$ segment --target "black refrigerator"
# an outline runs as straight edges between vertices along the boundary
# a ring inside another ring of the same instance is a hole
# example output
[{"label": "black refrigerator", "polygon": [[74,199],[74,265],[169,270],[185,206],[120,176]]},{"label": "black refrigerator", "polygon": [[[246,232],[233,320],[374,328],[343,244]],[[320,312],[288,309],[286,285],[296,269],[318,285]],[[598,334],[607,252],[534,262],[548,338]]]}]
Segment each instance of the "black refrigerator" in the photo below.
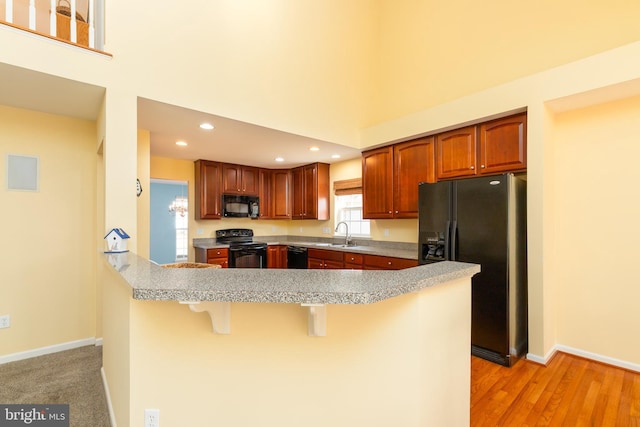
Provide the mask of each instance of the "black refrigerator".
[{"label": "black refrigerator", "polygon": [[480,264],[481,272],[472,277],[472,326],[471,353],[484,359],[510,367],[517,359],[525,356],[528,348],[527,305],[527,248],[526,225],[526,175],[503,174],[499,175],[433,183],[420,183],[419,189],[419,259],[421,264],[450,260]]}]

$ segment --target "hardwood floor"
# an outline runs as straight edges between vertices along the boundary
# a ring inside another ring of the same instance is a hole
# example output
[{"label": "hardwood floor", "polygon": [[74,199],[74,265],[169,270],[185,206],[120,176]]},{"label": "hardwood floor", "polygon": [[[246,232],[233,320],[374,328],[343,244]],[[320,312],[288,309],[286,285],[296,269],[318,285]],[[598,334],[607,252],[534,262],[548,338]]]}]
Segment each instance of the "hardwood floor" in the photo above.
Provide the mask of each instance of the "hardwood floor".
[{"label": "hardwood floor", "polygon": [[640,426],[640,374],[559,352],[546,367],[526,360],[519,361],[511,368],[503,367],[476,357],[472,357],[471,368],[471,426],[622,426]]}]

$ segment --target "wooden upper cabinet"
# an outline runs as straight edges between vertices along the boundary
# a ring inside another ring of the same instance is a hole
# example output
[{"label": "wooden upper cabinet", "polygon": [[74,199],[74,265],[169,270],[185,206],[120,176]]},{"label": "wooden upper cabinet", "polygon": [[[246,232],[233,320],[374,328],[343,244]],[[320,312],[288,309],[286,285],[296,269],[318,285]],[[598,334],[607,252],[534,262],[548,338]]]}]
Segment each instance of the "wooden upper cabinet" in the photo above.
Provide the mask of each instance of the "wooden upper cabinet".
[{"label": "wooden upper cabinet", "polygon": [[434,161],[434,137],[426,137],[373,150],[363,153],[363,217],[371,219],[400,218],[416,218],[418,209],[418,183],[423,182],[435,182]]},{"label": "wooden upper cabinet", "polygon": [[330,207],[329,198],[329,165],[322,163],[316,163],[299,167],[291,170],[292,195],[292,219],[307,219],[328,220]]},{"label": "wooden upper cabinet", "polygon": [[436,135],[436,153],[437,179],[444,179],[476,175],[477,131],[476,125],[463,128]]},{"label": "wooden upper cabinet", "polygon": [[271,213],[273,219],[291,219],[291,174],[290,170],[271,170]]},{"label": "wooden upper cabinet", "polygon": [[260,217],[262,219],[271,219],[273,214],[272,210],[271,195],[272,171],[268,169],[259,169],[259,189]]},{"label": "wooden upper cabinet", "polygon": [[196,219],[221,219],[221,188],[222,164],[204,160],[199,160],[195,162],[195,211]]},{"label": "wooden upper cabinet", "polygon": [[393,210],[394,218],[418,218],[418,186],[420,182],[436,182],[434,164],[434,137],[426,137],[394,145],[393,157],[394,163],[393,178],[394,182],[393,193]]},{"label": "wooden upper cabinet", "polygon": [[437,179],[445,179],[465,177],[477,175],[486,175],[526,170],[526,152],[527,114],[519,114],[440,134],[436,136],[436,151]]},{"label": "wooden upper cabinet", "polygon": [[526,124],[527,118],[526,114],[518,115],[496,120],[486,123],[480,125],[480,142],[479,153],[480,173],[485,174],[489,174],[520,170],[526,169],[526,139],[527,129]]},{"label": "wooden upper cabinet", "polygon": [[259,169],[257,168],[231,164],[223,164],[223,192],[229,194],[258,195],[259,191]]},{"label": "wooden upper cabinet", "polygon": [[291,170],[292,182],[292,219],[304,219],[305,209],[305,203],[304,196],[305,192],[304,181],[304,167],[299,167]]},{"label": "wooden upper cabinet", "polygon": [[372,219],[382,219],[393,218],[393,147],[389,146],[364,152],[362,156],[363,213],[363,218]]}]

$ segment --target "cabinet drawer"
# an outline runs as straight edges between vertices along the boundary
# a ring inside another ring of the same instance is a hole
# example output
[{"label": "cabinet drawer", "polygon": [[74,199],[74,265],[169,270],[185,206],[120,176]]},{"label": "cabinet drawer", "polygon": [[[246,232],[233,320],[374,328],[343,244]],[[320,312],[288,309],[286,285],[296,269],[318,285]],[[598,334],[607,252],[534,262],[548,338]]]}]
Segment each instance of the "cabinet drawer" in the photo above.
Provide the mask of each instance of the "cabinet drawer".
[{"label": "cabinet drawer", "polygon": [[402,258],[388,257],[373,255],[364,255],[364,265],[367,267],[373,267],[379,269],[383,269],[394,270],[408,268],[413,267],[418,265],[418,262],[415,260],[406,259]]},{"label": "cabinet drawer", "polygon": [[215,249],[208,249],[207,252],[207,259],[214,258],[219,258],[228,257],[228,249],[224,248],[217,248]]},{"label": "cabinet drawer", "polygon": [[356,264],[361,266],[363,262],[363,256],[362,254],[352,253],[344,253],[344,263],[347,264]]},{"label": "cabinet drawer", "polygon": [[308,258],[316,258],[326,260],[330,260],[342,262],[343,260],[343,253],[339,251],[326,250],[316,249],[308,249]]}]

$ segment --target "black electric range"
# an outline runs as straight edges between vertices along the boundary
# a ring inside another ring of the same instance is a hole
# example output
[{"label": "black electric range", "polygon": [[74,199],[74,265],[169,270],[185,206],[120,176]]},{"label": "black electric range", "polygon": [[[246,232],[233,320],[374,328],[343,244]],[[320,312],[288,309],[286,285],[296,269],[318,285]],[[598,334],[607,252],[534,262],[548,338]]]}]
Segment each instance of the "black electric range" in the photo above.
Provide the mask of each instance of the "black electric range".
[{"label": "black electric range", "polygon": [[267,243],[253,241],[253,230],[249,229],[225,229],[216,231],[216,243],[229,245],[229,251],[228,262],[229,268],[267,268]]}]

